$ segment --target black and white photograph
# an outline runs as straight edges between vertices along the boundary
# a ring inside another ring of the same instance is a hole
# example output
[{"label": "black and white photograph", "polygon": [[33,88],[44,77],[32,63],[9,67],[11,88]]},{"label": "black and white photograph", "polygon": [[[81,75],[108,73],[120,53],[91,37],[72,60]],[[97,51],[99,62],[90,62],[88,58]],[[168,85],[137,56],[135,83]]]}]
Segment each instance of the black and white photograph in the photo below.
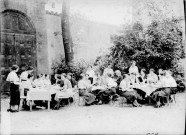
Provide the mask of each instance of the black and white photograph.
[{"label": "black and white photograph", "polygon": [[0,0],[0,91],[1,95],[0,114],[0,134],[4,135],[17,134],[112,134],[135,135],[185,135],[186,109],[186,79],[185,75],[186,67],[186,0]]}]

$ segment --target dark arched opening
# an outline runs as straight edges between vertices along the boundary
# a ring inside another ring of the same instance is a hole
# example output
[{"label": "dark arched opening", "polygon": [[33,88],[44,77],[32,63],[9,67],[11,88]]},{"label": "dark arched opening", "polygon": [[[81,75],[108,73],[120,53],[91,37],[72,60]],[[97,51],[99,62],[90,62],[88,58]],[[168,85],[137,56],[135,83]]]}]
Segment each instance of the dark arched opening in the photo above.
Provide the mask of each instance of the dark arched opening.
[{"label": "dark arched opening", "polygon": [[9,72],[12,65],[15,64],[19,65],[20,67],[27,66],[33,66],[36,70],[37,68],[36,45],[36,31],[34,26],[30,19],[23,13],[16,10],[6,10],[0,13],[0,19],[1,23],[0,28],[0,61],[1,65],[0,84],[1,90],[4,91],[9,90],[3,86],[6,85],[5,80],[8,73]]}]

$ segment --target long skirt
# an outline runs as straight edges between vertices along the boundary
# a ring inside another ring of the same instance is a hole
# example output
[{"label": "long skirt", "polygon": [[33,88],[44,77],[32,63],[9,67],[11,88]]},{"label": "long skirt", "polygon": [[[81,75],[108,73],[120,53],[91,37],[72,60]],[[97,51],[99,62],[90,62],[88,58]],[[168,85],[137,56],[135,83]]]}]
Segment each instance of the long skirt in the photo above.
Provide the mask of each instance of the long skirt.
[{"label": "long skirt", "polygon": [[20,103],[20,96],[19,85],[14,85],[16,84],[12,83],[10,85],[10,103],[11,107],[13,105],[19,105]]},{"label": "long skirt", "polygon": [[79,95],[83,97],[84,97],[86,104],[90,104],[94,102],[96,98],[92,93],[86,91],[86,89],[80,89],[79,91]]},{"label": "long skirt", "polygon": [[114,87],[103,91],[100,91],[99,95],[100,97],[100,101],[101,99],[102,103],[107,104],[110,102],[110,97],[116,95],[116,89]]},{"label": "long skirt", "polygon": [[159,100],[158,99],[158,97],[164,97],[168,96],[172,94],[176,94],[177,88],[175,87],[164,87],[166,88],[161,88],[160,91],[158,91],[154,92],[152,96],[155,101]]},{"label": "long skirt", "polygon": [[125,97],[129,103],[133,103],[136,99],[137,101],[137,96],[135,92],[131,91],[122,91],[124,92],[120,92],[120,96]]}]

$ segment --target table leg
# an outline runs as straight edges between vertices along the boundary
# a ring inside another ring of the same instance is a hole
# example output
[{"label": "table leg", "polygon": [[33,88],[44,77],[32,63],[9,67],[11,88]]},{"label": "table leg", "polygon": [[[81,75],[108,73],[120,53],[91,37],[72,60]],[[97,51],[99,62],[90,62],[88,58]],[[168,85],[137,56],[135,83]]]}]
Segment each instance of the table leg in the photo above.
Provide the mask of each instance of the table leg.
[{"label": "table leg", "polygon": [[23,99],[21,97],[19,107],[19,112],[20,110],[20,106],[22,108],[23,103],[22,105]]},{"label": "table leg", "polygon": [[73,105],[75,105],[75,95],[73,95]]},{"label": "table leg", "polygon": [[70,98],[68,98],[68,103],[70,107]]},{"label": "table leg", "polygon": [[32,111],[32,106],[33,100],[30,100],[30,111]]},{"label": "table leg", "polygon": [[50,110],[50,101],[48,99],[48,110]]}]

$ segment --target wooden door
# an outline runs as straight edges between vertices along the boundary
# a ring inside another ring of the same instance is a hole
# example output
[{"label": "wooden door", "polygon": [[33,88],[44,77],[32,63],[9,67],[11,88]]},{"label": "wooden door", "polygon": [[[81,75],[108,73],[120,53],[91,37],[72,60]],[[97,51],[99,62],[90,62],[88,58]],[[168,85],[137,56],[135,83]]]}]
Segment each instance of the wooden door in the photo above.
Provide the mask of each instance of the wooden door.
[{"label": "wooden door", "polygon": [[0,59],[1,67],[0,84],[1,90],[6,91],[7,88],[1,88],[6,84],[5,78],[6,80],[7,75],[10,71],[13,64],[16,64],[20,66],[32,66],[36,69],[37,69],[36,48],[36,44],[35,31],[32,24],[30,22],[28,18],[23,14],[16,11],[14,11],[10,10],[5,12],[0,16],[1,22],[0,49]]}]

